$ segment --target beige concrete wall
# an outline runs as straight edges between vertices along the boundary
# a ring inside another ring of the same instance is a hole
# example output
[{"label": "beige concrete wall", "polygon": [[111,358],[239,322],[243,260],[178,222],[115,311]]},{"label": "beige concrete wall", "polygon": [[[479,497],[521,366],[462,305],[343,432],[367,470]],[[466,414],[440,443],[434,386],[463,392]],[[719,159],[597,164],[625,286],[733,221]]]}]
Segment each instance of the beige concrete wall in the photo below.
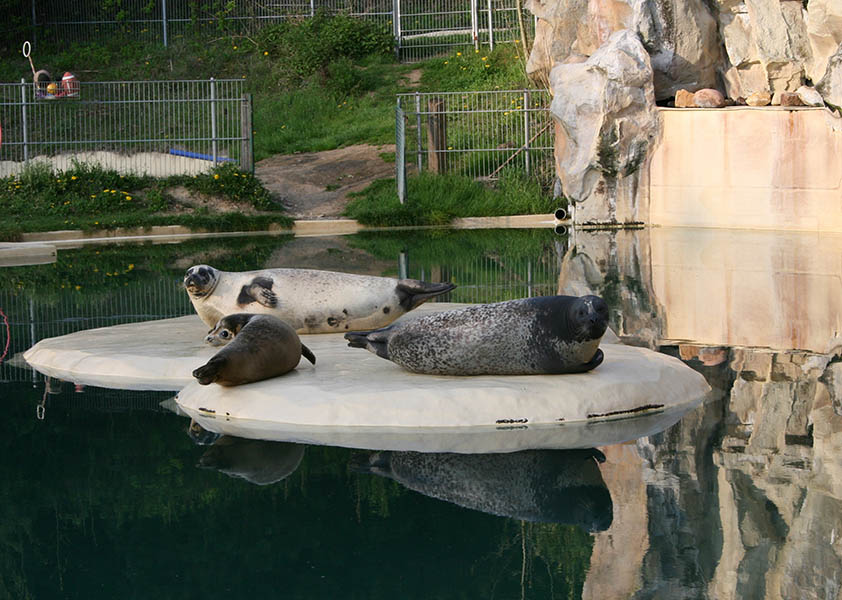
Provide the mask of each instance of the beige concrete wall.
[{"label": "beige concrete wall", "polygon": [[723,109],[659,109],[661,136],[649,163],[649,224],[661,225],[842,232],[842,120],[827,110],[818,108],[784,109],[777,107],[734,107]]}]

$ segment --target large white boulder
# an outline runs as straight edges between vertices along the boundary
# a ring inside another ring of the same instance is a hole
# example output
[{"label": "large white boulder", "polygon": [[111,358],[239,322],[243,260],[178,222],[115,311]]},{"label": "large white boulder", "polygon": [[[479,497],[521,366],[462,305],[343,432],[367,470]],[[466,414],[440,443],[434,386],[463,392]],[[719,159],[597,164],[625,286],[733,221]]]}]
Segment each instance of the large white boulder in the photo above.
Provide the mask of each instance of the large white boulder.
[{"label": "large white boulder", "polygon": [[576,223],[624,223],[642,221],[646,216],[639,213],[638,198],[641,170],[649,148],[657,133],[658,122],[655,105],[652,70],[648,54],[634,31],[624,30],[616,33],[585,62],[555,65],[551,73],[551,84],[554,96],[551,111],[557,122],[556,135],[556,163],[564,194],[574,203],[573,218]]}]

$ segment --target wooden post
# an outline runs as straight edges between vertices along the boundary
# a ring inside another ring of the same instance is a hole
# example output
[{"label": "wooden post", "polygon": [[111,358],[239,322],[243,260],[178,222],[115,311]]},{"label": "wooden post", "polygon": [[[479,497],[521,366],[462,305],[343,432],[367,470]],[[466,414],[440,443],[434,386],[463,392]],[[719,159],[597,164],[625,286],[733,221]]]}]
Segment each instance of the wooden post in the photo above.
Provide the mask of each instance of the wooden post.
[{"label": "wooden post", "polygon": [[428,150],[428,168],[432,173],[442,174],[446,172],[447,160],[445,99],[439,98],[431,98],[428,102],[428,124],[427,128]]},{"label": "wooden post", "polygon": [[252,94],[244,94],[241,103],[241,136],[242,134],[240,157],[240,169],[243,171],[254,172],[253,150],[252,117]]}]

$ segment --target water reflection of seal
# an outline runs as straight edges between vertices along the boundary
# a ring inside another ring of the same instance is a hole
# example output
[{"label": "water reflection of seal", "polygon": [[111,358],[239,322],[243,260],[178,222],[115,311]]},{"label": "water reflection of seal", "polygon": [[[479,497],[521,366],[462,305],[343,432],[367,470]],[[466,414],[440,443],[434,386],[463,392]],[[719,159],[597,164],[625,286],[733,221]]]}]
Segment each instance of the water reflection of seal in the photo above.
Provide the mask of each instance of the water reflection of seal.
[{"label": "water reflection of seal", "polygon": [[203,468],[214,469],[233,477],[241,478],[258,485],[265,485],[277,482],[287,477],[297,469],[303,457],[305,446],[301,444],[244,439],[230,436],[222,436],[200,457],[198,465]]},{"label": "water reflection of seal", "polygon": [[300,333],[316,333],[349,331],[382,327],[431,298],[452,290],[455,286],[450,283],[429,283],[411,279],[398,279],[305,269],[272,269],[243,272],[225,272],[206,265],[197,265],[189,268],[184,276],[184,285],[198,315],[210,327],[227,314],[245,311],[273,315],[287,322]]},{"label": "water reflection of seal", "polygon": [[598,347],[608,323],[608,310],[604,300],[595,296],[547,296],[474,306],[423,316],[374,331],[345,334],[350,346],[365,348],[414,372],[446,375],[582,373],[597,366],[603,361],[603,353]]},{"label": "water reflection of seal", "polygon": [[302,355],[315,365],[315,357],[309,349],[302,344],[296,332],[286,323],[270,315],[259,315],[240,313],[223,317],[218,325],[234,333],[234,340],[219,351],[204,365],[193,371],[193,375],[203,386],[213,382],[226,386],[240,385],[281,375],[295,368],[298,364]]},{"label": "water reflection of seal", "polygon": [[575,524],[589,531],[600,531],[609,528],[613,517],[612,501],[597,464],[606,458],[596,449],[582,450],[534,450],[497,454],[472,454],[401,452],[381,451],[355,457],[351,467],[355,470],[387,477],[414,491],[468,508],[492,514],[536,522],[553,522]]}]

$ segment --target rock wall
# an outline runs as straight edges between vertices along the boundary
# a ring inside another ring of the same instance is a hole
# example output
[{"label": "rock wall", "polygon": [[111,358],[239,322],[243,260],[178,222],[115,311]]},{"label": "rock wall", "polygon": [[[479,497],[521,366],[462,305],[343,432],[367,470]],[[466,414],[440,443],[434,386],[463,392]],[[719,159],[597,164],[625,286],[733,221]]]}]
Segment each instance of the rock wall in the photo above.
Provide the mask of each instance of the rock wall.
[{"label": "rock wall", "polygon": [[[526,70],[535,81],[548,84],[558,101],[553,103],[553,114],[558,119],[557,170],[565,196],[574,201],[576,223],[624,223],[646,219],[645,208],[635,203],[640,176],[631,179],[600,177],[597,172],[614,174],[604,163],[606,140],[620,151],[620,167],[645,170],[658,123],[644,124],[656,100],[664,103],[708,89],[708,95],[722,93],[721,100],[708,105],[717,107],[728,103],[814,105],[822,100],[810,86],[815,83],[829,105],[842,106],[842,0],[831,0],[527,0],[526,7],[537,16],[536,37]],[[632,53],[633,39],[643,47],[649,61],[634,59],[640,66],[633,75],[624,64]],[[595,84],[596,80],[610,72],[626,76],[609,84]],[[620,112],[605,99],[615,93]],[[572,115],[586,122],[583,126],[572,126]],[[623,50],[618,49],[618,36],[622,35]]]}]

